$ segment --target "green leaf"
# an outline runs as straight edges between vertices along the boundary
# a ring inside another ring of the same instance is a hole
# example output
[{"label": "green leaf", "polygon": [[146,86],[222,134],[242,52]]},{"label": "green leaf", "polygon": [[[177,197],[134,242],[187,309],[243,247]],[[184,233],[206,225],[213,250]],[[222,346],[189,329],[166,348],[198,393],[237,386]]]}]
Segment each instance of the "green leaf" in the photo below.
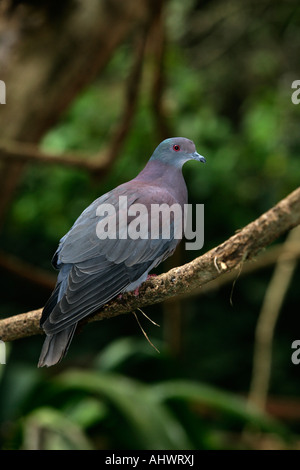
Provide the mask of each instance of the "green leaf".
[{"label": "green leaf", "polygon": [[190,381],[180,380],[175,380],[157,384],[152,386],[153,392],[151,396],[159,403],[164,403],[172,399],[182,400],[194,403],[202,404],[215,410],[218,410],[231,416],[237,418],[246,424],[254,425],[265,431],[277,432],[281,434],[286,434],[286,429],[275,420],[254,406],[249,404],[246,400],[234,394],[203,384]]},{"label": "green leaf", "polygon": [[85,435],[77,424],[65,416],[62,412],[49,407],[42,407],[35,410],[24,419],[23,426],[24,439],[23,444],[23,449],[28,450],[91,450],[92,446]]},{"label": "green leaf", "polygon": [[137,381],[117,375],[109,374],[98,374],[91,372],[73,370],[62,374],[55,380],[60,386],[68,389],[72,388],[92,394],[96,394],[109,403],[116,409],[125,420],[135,436],[134,448],[138,447],[148,449],[188,449],[192,447],[190,442],[184,429],[171,412],[166,405],[155,400],[151,396],[151,387],[144,385]]}]

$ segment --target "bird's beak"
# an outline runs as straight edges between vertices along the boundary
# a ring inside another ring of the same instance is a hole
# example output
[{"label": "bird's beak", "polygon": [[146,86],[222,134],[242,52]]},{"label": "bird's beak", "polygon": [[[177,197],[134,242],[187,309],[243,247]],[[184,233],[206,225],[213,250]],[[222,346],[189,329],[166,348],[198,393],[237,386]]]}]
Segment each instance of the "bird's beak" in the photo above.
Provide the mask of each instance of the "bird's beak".
[{"label": "bird's beak", "polygon": [[203,163],[206,163],[206,159],[202,156],[196,152],[195,152],[192,154],[193,158],[194,159]]}]

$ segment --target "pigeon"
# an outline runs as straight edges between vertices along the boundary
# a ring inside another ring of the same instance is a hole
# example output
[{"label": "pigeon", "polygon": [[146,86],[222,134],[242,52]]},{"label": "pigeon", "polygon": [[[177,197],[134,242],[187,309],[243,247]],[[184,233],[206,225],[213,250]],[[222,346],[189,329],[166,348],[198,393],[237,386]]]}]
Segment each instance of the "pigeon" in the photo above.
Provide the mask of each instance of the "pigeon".
[{"label": "pigeon", "polygon": [[[98,198],[86,208],[75,222],[67,234],[61,238],[59,245],[52,259],[52,266],[59,271],[56,285],[42,312],[40,324],[46,335],[37,367],[51,366],[59,362],[66,355],[78,324],[82,319],[95,313],[110,300],[126,292],[135,291],[147,278],[149,272],[172,254],[183,235],[175,236],[174,216],[169,218],[171,230],[167,236],[162,236],[161,218],[152,224],[150,209],[156,205],[166,204],[170,207],[175,204],[183,209],[188,200],[187,188],[182,172],[182,165],[190,159],[206,163],[205,158],[197,153],[194,142],[181,136],[164,140],[158,145],[145,167],[134,179],[119,186]],[[129,225],[137,221],[130,211],[135,207],[148,209],[140,221],[140,237],[135,236],[129,237]],[[151,237],[150,228],[156,228],[156,236]],[[103,224],[102,231],[98,228]]]}]

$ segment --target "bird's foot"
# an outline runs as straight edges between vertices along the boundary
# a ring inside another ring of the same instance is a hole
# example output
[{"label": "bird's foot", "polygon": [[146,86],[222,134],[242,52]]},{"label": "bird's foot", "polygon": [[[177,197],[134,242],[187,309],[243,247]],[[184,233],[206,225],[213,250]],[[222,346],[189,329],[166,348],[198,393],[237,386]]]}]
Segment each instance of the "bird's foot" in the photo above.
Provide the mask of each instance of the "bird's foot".
[{"label": "bird's foot", "polygon": [[137,297],[139,296],[139,287],[137,287],[133,292],[134,296]]},{"label": "bird's foot", "polygon": [[[139,296],[139,288],[140,286],[136,288],[133,292],[134,296],[137,297]],[[147,278],[145,282],[151,278],[155,277],[158,275],[156,274],[148,274]],[[123,297],[123,294],[122,293],[117,296],[118,301],[119,299],[120,301]]]},{"label": "bird's foot", "polygon": [[[147,278],[145,282],[150,279],[150,278],[158,276],[155,274],[148,274]],[[137,287],[134,291],[134,295],[137,297],[139,294],[139,287],[141,286]]]}]

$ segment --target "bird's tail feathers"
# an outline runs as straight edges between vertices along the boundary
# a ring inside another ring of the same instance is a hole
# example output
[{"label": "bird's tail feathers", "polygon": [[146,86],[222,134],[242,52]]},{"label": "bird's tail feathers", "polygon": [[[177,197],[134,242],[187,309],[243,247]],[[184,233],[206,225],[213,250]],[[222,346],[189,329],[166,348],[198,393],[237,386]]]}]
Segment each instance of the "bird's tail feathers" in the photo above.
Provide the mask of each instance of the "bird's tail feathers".
[{"label": "bird's tail feathers", "polygon": [[42,328],[43,324],[49,316],[56,305],[62,298],[66,290],[68,281],[68,276],[70,269],[70,264],[63,266],[60,271],[58,275],[58,279],[55,287],[50,297],[46,303],[43,310],[40,322]]},{"label": "bird's tail feathers", "polygon": [[67,328],[60,332],[51,335],[47,335],[43,345],[38,364],[38,367],[42,367],[45,366],[49,367],[61,361],[61,359],[65,356],[67,352],[73,337],[75,331],[77,326],[77,323]]}]

